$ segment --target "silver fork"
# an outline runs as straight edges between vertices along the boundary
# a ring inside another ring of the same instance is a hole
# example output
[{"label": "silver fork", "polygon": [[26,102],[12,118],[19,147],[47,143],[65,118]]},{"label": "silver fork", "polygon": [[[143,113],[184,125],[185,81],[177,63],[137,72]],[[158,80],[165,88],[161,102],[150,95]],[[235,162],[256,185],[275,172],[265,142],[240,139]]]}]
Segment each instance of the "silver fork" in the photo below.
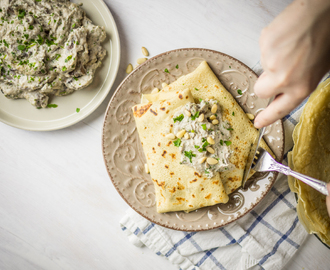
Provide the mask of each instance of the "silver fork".
[{"label": "silver fork", "polygon": [[291,170],[289,167],[279,163],[264,149],[259,146],[251,168],[252,170],[260,172],[271,171],[276,171],[282,173],[286,175],[290,175],[300,180],[313,188],[323,194],[328,196],[329,194],[326,185],[328,184],[324,182]]}]

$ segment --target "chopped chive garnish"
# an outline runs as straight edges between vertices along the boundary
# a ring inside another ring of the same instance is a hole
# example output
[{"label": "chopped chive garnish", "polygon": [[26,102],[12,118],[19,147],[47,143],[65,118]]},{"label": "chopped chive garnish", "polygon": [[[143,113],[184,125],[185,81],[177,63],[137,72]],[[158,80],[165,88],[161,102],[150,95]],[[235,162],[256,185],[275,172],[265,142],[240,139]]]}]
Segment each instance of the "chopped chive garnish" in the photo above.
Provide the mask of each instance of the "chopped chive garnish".
[{"label": "chopped chive garnish", "polygon": [[18,49],[22,51],[25,50],[26,46],[24,45],[18,45]]},{"label": "chopped chive garnish", "polygon": [[191,120],[194,120],[199,117],[199,111],[198,111],[193,115],[191,116]]},{"label": "chopped chive garnish", "polygon": [[190,162],[191,164],[192,162],[192,157],[196,157],[196,154],[193,154],[191,150],[190,151],[186,151],[185,150],[184,155],[189,158]]},{"label": "chopped chive garnish", "polygon": [[181,143],[181,139],[179,138],[177,138],[177,139],[173,141],[174,145],[177,147],[179,147]]},{"label": "chopped chive garnish", "polygon": [[177,121],[181,122],[184,118],[184,115],[182,114],[174,118],[173,119],[174,123]]}]

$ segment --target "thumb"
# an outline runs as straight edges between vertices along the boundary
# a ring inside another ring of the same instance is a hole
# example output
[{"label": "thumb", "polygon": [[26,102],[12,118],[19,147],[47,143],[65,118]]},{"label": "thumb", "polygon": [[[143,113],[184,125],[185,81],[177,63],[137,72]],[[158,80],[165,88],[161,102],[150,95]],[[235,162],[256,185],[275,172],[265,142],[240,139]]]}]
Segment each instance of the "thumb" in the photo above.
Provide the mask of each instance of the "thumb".
[{"label": "thumb", "polygon": [[[330,183],[328,183],[327,186],[328,193],[330,194]],[[330,196],[329,194],[328,198]]]},{"label": "thumb", "polygon": [[[327,210],[330,218],[330,196],[327,196],[326,198],[326,202]],[[330,183],[328,183],[327,186],[328,193],[330,194]]]}]

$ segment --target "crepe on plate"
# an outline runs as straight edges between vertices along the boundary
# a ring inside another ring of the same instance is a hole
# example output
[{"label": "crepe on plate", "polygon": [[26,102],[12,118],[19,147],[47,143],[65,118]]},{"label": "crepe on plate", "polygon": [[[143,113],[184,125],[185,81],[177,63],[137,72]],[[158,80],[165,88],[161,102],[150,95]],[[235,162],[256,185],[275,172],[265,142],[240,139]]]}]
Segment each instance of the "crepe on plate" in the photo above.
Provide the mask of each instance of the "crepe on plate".
[{"label": "crepe on plate", "polygon": [[[309,176],[326,182],[330,181],[330,85],[330,78],[318,86],[318,87],[310,97],[304,108],[298,124],[296,126],[293,133],[294,146],[292,151],[288,154],[289,166],[296,171]],[[292,191],[298,194],[298,198],[297,211],[300,221],[309,233],[316,233],[324,243],[330,245],[330,221],[325,202],[326,196],[320,193],[311,187],[289,175],[289,184]]]},{"label": "crepe on plate", "polygon": [[[236,166],[234,170],[219,173],[227,194],[231,193],[241,186],[242,180],[247,159],[252,144],[257,135],[257,130],[253,125],[243,110],[232,95],[224,87],[208,65],[206,61],[203,61],[193,72],[181,77],[176,81],[164,88],[159,94],[159,95],[163,92],[179,91],[185,89],[190,89],[194,100],[205,99],[217,99],[221,108],[224,120],[228,121],[232,128],[233,128],[230,149],[232,150],[232,154],[229,161]],[[274,156],[274,155],[263,139],[259,145],[262,147]],[[151,102],[157,101],[159,96],[156,95],[144,95]],[[249,177],[249,179],[252,175],[252,172]]]},{"label": "crepe on plate", "polygon": [[186,166],[180,164],[180,151],[178,147],[174,146],[173,142],[164,136],[168,133],[168,129],[173,122],[173,116],[178,109],[188,102],[194,102],[189,89],[166,93],[156,94],[160,100],[150,103],[137,105],[133,107],[133,111],[138,131],[152,179],[156,192],[157,210],[159,213],[184,210],[189,211],[203,207],[220,203],[225,203],[229,200],[218,173],[215,177],[210,179],[202,175],[190,167]]},{"label": "crepe on plate", "polygon": [[[227,203],[228,195],[241,186],[245,165],[252,144],[257,135],[257,131],[242,109],[233,97],[223,86],[204,60],[193,72],[181,77],[176,81],[164,88],[160,93],[144,95],[148,103],[134,106],[133,111],[140,137],[150,170],[151,177],[155,185],[158,212],[165,212],[183,210],[190,211],[204,206],[213,205],[217,203]],[[169,125],[173,122],[172,117],[185,103],[200,99],[216,99],[219,103],[224,120],[228,121],[233,129],[230,148],[232,152],[229,162],[235,165],[234,170],[219,173],[213,178],[209,179],[204,177],[190,167],[179,164],[180,150],[172,145],[165,137]],[[262,139],[261,146],[272,154],[266,143]],[[190,182],[196,178],[197,182]],[[165,167],[170,165],[170,170]],[[181,94],[184,98],[180,99]],[[193,200],[192,195],[196,196]]]}]

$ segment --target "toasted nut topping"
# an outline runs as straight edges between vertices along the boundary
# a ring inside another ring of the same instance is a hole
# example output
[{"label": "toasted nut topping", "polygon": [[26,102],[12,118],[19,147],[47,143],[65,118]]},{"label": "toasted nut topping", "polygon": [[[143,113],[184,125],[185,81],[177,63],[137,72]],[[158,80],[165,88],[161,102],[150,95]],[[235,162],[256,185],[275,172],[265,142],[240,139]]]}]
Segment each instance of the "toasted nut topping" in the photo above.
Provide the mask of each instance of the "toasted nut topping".
[{"label": "toasted nut topping", "polygon": [[172,133],[170,133],[165,136],[165,137],[172,140],[175,139],[176,136]]},{"label": "toasted nut topping", "polygon": [[204,119],[204,114],[201,114],[198,118],[197,120],[200,122],[202,122]]},{"label": "toasted nut topping", "polygon": [[207,147],[206,149],[209,153],[214,154],[215,152],[213,148],[211,147]]},{"label": "toasted nut topping", "polygon": [[184,136],[185,139],[190,139],[190,137],[189,133],[185,133]]},{"label": "toasted nut topping", "polygon": [[186,110],[184,110],[185,113],[189,118],[191,115],[190,111]]},{"label": "toasted nut topping", "polygon": [[148,58],[138,58],[137,60],[137,64],[141,64],[145,62],[147,59]]},{"label": "toasted nut topping", "polygon": [[198,161],[200,164],[204,163],[207,158],[205,157],[203,157],[198,160]]},{"label": "toasted nut topping", "polygon": [[218,108],[217,104],[214,104],[211,109],[212,114],[213,113],[216,113]]},{"label": "toasted nut topping", "polygon": [[152,93],[158,93],[159,91],[159,89],[158,88],[154,88],[151,92]]},{"label": "toasted nut topping", "polygon": [[126,73],[128,74],[132,72],[133,71],[133,67],[132,64],[129,64],[126,69]]},{"label": "toasted nut topping", "polygon": [[215,144],[215,140],[214,142],[213,138],[209,137],[208,136],[207,141],[209,144]]},{"label": "toasted nut topping", "polygon": [[176,136],[179,138],[181,138],[185,135],[186,131],[187,130],[182,129],[184,130],[179,131]]},{"label": "toasted nut topping", "polygon": [[150,173],[149,168],[147,163],[145,163],[145,171],[148,175]]},{"label": "toasted nut topping", "polygon": [[212,121],[213,126],[214,125],[219,124],[219,121],[216,119]]},{"label": "toasted nut topping", "polygon": [[253,120],[255,117],[253,114],[247,113],[246,114],[250,120]]},{"label": "toasted nut topping", "polygon": [[218,160],[217,160],[213,158],[207,158],[207,163],[211,165],[214,165],[218,163]]},{"label": "toasted nut topping", "polygon": [[162,88],[164,88],[169,85],[167,83],[163,82],[162,84]]},{"label": "toasted nut topping", "polygon": [[148,50],[144,47],[141,48],[141,49],[144,56],[149,56],[149,54]]},{"label": "toasted nut topping", "polygon": [[210,118],[210,120],[212,120],[216,119],[216,116],[215,115],[211,115]]}]

